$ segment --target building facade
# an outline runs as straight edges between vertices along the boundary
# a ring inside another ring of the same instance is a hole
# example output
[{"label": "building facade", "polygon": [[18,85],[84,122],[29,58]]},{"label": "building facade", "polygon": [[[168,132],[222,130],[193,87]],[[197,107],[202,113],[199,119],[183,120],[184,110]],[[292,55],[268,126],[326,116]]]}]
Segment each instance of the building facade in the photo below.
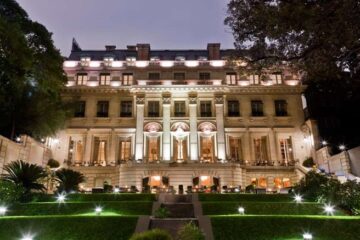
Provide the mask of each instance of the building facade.
[{"label": "building facade", "polygon": [[86,178],[85,188],[101,187],[105,181],[113,185],[124,186],[136,186],[139,190],[146,186],[172,186],[176,189],[182,184],[184,188],[191,186],[245,186],[253,183],[262,188],[278,188],[292,186],[300,177],[297,166],[314,152],[314,146],[311,130],[304,118],[302,93],[304,89],[297,75],[282,67],[271,69],[258,73],[248,71],[246,62],[238,60],[231,60],[234,50],[221,50],[219,44],[208,44],[207,49],[201,50],[152,50],[149,44],[140,44],[117,50],[115,46],[106,46],[106,50],[82,50],[75,41],[71,53],[64,63],[64,70],[68,78],[67,86],[63,92],[64,99],[77,101],[77,106],[73,118],[68,121],[66,129],[58,133],[56,141],[52,146],[53,157],[61,161],[66,165],[85,174]]}]

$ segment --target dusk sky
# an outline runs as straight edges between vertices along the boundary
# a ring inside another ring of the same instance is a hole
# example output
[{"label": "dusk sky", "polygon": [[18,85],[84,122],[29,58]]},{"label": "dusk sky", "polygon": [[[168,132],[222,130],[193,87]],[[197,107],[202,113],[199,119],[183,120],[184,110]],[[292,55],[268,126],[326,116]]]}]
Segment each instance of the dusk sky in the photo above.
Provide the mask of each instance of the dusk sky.
[{"label": "dusk sky", "polygon": [[47,27],[49,31],[53,33],[53,37],[56,47],[60,49],[63,55],[67,56],[70,51],[72,39],[74,36],[83,49],[103,49],[105,45],[115,45],[119,48],[124,48],[128,45],[133,45],[137,43],[150,43],[153,49],[161,49],[206,48],[206,44],[210,42],[220,42],[223,48],[233,48],[233,37],[229,30],[223,23],[226,13],[227,0],[110,0],[101,1],[97,0],[63,0],[59,1],[45,0],[17,0],[28,13],[31,19],[38,21]]}]

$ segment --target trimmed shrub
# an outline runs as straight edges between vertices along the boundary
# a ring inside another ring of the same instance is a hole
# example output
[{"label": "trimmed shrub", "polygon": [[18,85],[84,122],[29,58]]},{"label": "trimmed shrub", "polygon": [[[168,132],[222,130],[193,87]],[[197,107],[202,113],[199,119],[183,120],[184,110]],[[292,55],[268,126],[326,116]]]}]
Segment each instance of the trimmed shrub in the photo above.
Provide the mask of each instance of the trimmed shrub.
[{"label": "trimmed shrub", "polygon": [[305,159],[302,165],[305,167],[310,168],[312,168],[315,164],[315,163],[312,157],[309,157]]},{"label": "trimmed shrub", "polygon": [[294,191],[297,193],[301,193],[305,198],[310,200],[317,201],[323,199],[323,195],[324,189],[328,183],[329,180],[325,175],[316,173],[315,171],[309,171],[304,178],[302,178],[298,184],[294,186]]},{"label": "trimmed shrub", "polygon": [[169,216],[170,214],[169,210],[167,208],[161,207],[159,208],[155,211],[154,216],[157,218],[165,218]]},{"label": "trimmed shrub", "polygon": [[[98,202],[119,201],[151,201],[151,202],[156,200],[156,195],[154,194],[144,194],[122,193],[116,193],[118,194],[109,193],[87,194],[77,193],[75,194],[68,194],[67,197],[67,202]],[[37,199],[37,202],[54,202],[56,196],[52,195],[48,194],[49,195],[43,195]]]},{"label": "trimmed shrub", "polygon": [[155,229],[141,233],[134,234],[130,239],[131,240],[172,240],[172,238],[170,234],[166,231],[159,229]]},{"label": "trimmed shrub", "polygon": [[286,194],[250,194],[234,193],[230,193],[228,194],[199,194],[199,200],[203,202],[208,202],[206,201],[214,202],[218,201],[223,202],[229,201],[252,202],[293,202],[293,198],[292,195]]},{"label": "trimmed shrub", "polygon": [[51,158],[51,159],[48,160],[47,166],[49,166],[51,168],[57,168],[61,165],[60,164],[57,160]]},{"label": "trimmed shrub", "polygon": [[190,222],[181,227],[179,231],[178,232],[176,240],[204,240],[205,238],[201,230],[194,224]]},{"label": "trimmed shrub", "polygon": [[0,203],[15,203],[19,201],[24,193],[24,191],[25,191],[23,187],[15,184],[11,182],[5,181],[0,180]]}]

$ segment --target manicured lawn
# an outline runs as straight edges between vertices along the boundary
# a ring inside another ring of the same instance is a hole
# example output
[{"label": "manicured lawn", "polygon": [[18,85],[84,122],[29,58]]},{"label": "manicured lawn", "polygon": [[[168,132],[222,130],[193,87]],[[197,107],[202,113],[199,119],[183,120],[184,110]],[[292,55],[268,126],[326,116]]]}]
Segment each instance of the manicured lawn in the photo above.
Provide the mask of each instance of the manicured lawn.
[{"label": "manicured lawn", "polygon": [[308,232],[312,233],[315,240],[355,240],[360,238],[360,217],[332,217],[310,216],[227,216],[211,216],[211,220],[213,229],[213,233],[216,240],[291,240],[302,240],[302,235],[304,232]]},{"label": "manicured lawn", "polygon": [[[70,194],[66,196],[67,201],[70,202],[94,202],[115,201],[151,201],[151,202],[156,200],[156,195],[154,194],[133,194],[127,193],[113,194],[109,194],[103,193],[105,194]],[[56,195],[39,195],[38,197],[37,195],[35,202],[54,202],[56,199]]]},{"label": "manicured lawn", "polygon": [[128,240],[133,233],[136,227],[137,217],[133,217],[129,216],[125,217],[103,216],[98,217],[94,216],[50,216],[46,217],[8,217],[0,218],[0,239],[5,240],[19,240],[23,234],[28,232],[35,233],[35,239],[38,240]]},{"label": "manicured lawn", "polygon": [[128,201],[114,202],[107,201],[103,202],[73,202],[61,204],[55,203],[35,203],[21,204],[15,205],[9,208],[8,215],[15,216],[22,216],[55,215],[73,215],[94,213],[95,206],[101,206],[105,212],[111,212],[115,214],[122,215],[150,215],[152,208],[152,202],[148,201],[144,201],[140,202],[136,201]]},{"label": "manicured lawn", "polygon": [[[202,202],[203,214],[206,215],[219,215],[234,214],[238,214],[238,209],[240,206],[244,208],[246,214],[259,215],[324,215],[324,209],[322,204],[312,203],[303,203],[299,204],[291,202],[235,202],[225,201],[221,202]],[[335,215],[345,215],[340,211],[336,211]]]},{"label": "manicured lawn", "polygon": [[259,202],[293,202],[293,195],[287,194],[245,194],[231,193],[229,194],[199,194],[199,200],[203,202],[210,201],[212,202],[217,201],[235,201],[250,202],[254,201]]}]

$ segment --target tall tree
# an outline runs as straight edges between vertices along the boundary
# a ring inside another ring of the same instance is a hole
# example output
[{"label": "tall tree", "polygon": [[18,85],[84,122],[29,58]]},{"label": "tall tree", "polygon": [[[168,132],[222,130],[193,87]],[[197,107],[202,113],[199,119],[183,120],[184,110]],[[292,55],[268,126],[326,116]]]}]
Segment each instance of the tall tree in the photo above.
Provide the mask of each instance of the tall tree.
[{"label": "tall tree", "polygon": [[60,92],[66,81],[62,68],[63,59],[58,51],[54,46],[51,35],[44,26],[31,20],[23,9],[13,0],[2,0],[0,3],[0,110],[1,114],[0,129],[0,134],[12,137],[16,134],[29,134],[33,136],[45,136],[55,133],[63,124],[67,113],[65,105],[61,100],[60,96]]},{"label": "tall tree", "polygon": [[325,138],[330,138],[335,144],[344,141],[356,146],[360,141],[360,129],[358,125],[360,114],[355,110],[360,102],[359,95],[360,53],[360,2],[355,0],[239,0],[231,0],[228,5],[228,14],[224,22],[232,30],[235,40],[235,45],[240,55],[254,66],[261,67],[286,63],[303,73],[304,80],[309,86],[306,92],[309,107],[310,115],[319,121],[320,134]]}]

